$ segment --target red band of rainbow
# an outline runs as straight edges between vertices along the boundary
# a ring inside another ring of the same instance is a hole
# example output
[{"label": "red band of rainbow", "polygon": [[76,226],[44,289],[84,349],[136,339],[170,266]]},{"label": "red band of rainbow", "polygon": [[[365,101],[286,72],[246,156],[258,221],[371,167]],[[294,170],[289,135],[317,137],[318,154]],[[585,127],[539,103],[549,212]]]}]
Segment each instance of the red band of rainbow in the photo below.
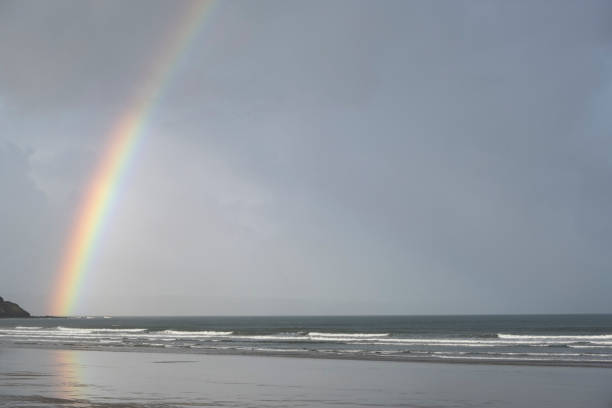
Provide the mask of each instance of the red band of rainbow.
[{"label": "red band of rainbow", "polygon": [[59,269],[50,307],[52,315],[67,315],[71,313],[95,246],[95,242],[116,194],[121,177],[127,164],[160,97],[172,77],[172,73],[184,53],[197,35],[198,30],[211,8],[212,1],[203,0],[189,3],[179,19],[178,29],[173,31],[161,48],[162,52],[152,65],[152,70],[146,78],[145,83],[139,90],[134,102],[129,106],[109,133],[105,150],[83,197],[67,242]]}]

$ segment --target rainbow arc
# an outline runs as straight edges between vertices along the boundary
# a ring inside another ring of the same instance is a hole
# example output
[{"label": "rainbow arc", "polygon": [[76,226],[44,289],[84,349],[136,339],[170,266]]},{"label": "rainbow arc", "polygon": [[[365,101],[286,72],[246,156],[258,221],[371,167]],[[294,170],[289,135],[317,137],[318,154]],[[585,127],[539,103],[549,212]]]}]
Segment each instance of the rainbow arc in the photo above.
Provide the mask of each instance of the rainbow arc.
[{"label": "rainbow arc", "polygon": [[150,74],[145,76],[144,84],[136,90],[136,96],[133,101],[122,114],[107,136],[106,148],[84,194],[69,235],[58,272],[50,308],[54,315],[69,315],[72,311],[84,277],[86,273],[102,227],[107,221],[107,216],[117,193],[120,182],[127,165],[143,135],[146,127],[164,91],[167,87],[180,60],[195,38],[211,8],[213,1],[196,1],[189,4],[181,14],[177,24],[161,47],[161,51],[157,59],[152,62]]}]

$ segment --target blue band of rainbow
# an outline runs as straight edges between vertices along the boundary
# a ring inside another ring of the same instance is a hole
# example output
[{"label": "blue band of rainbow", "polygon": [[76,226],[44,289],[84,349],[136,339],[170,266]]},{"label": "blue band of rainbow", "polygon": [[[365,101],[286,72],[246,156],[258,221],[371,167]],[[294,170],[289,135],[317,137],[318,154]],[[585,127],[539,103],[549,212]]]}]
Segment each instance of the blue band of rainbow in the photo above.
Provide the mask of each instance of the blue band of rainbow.
[{"label": "blue band of rainbow", "polygon": [[67,315],[71,313],[92,256],[97,238],[116,194],[120,180],[151,115],[168,85],[181,58],[195,38],[212,5],[212,1],[203,0],[190,3],[180,17],[177,27],[167,39],[161,48],[162,52],[152,65],[152,69],[144,84],[139,89],[133,102],[125,111],[109,133],[105,150],[83,197],[67,242],[59,269],[50,307],[51,313],[57,315]]}]

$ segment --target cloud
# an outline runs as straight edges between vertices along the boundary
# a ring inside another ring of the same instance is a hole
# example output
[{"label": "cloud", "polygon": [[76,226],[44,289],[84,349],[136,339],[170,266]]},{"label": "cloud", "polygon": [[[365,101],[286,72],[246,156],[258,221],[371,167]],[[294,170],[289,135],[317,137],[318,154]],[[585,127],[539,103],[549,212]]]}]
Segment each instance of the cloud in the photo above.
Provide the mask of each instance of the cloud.
[{"label": "cloud", "polygon": [[22,302],[24,306],[35,313],[41,313],[46,309],[45,300],[48,294],[48,285],[55,268],[56,258],[59,249],[57,237],[61,229],[61,222],[56,211],[50,206],[46,196],[34,183],[30,175],[31,168],[30,163],[32,152],[25,151],[11,143],[2,140],[0,144],[0,188],[3,197],[0,201],[0,270],[2,274],[2,285],[3,295],[7,298]]},{"label": "cloud", "polygon": [[[89,269],[78,304],[79,313],[160,313],[156,299],[172,302],[172,313],[306,313],[588,312],[609,310],[611,208],[608,121],[610,66],[605,56],[610,37],[607,2],[560,2],[552,9],[547,2],[389,2],[383,5],[368,3],[217,2],[149,119],[147,132],[129,167]],[[5,269],[23,271],[12,287],[15,292],[33,277],[49,277],[48,265],[56,265],[73,214],[114,122],[121,116],[139,82],[140,75],[155,59],[162,36],[172,32],[178,9],[168,3],[62,3],[49,7],[18,2],[4,4],[0,19],[0,54],[8,63],[0,75],[3,84],[0,129],[9,141],[2,150],[4,213],[20,238],[0,232],[1,241],[11,255]],[[24,256],[27,247],[38,248],[48,262],[44,268]]]}]

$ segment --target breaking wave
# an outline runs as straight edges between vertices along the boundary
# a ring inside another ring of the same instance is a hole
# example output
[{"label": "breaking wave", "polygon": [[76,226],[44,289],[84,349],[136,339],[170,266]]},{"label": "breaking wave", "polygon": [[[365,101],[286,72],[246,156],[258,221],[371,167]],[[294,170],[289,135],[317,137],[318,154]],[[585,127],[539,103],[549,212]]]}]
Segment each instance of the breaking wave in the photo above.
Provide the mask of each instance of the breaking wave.
[{"label": "breaking wave", "polygon": [[497,337],[501,339],[528,340],[542,340],[579,341],[602,340],[612,340],[612,334],[592,335],[528,335],[510,334],[498,333]]},{"label": "breaking wave", "polygon": [[356,339],[365,338],[373,338],[386,337],[390,335],[390,333],[338,333],[316,332],[309,332],[308,335],[312,337],[330,337],[339,338],[337,337],[346,338],[358,338]]},{"label": "breaking wave", "polygon": [[69,347],[117,350],[131,347],[199,352],[296,354],[328,356],[349,356],[353,357],[414,359],[419,358],[446,359],[504,360],[599,361],[612,362],[612,334],[547,334],[479,333],[464,335],[455,332],[436,336],[386,332],[310,331],[302,329],[289,330],[281,329],[276,332],[270,332],[244,329],[228,330],[182,330],[157,328],[119,327],[102,327],[96,328],[59,326],[51,327],[29,326],[0,327],[0,344],[10,344],[46,347]]}]

